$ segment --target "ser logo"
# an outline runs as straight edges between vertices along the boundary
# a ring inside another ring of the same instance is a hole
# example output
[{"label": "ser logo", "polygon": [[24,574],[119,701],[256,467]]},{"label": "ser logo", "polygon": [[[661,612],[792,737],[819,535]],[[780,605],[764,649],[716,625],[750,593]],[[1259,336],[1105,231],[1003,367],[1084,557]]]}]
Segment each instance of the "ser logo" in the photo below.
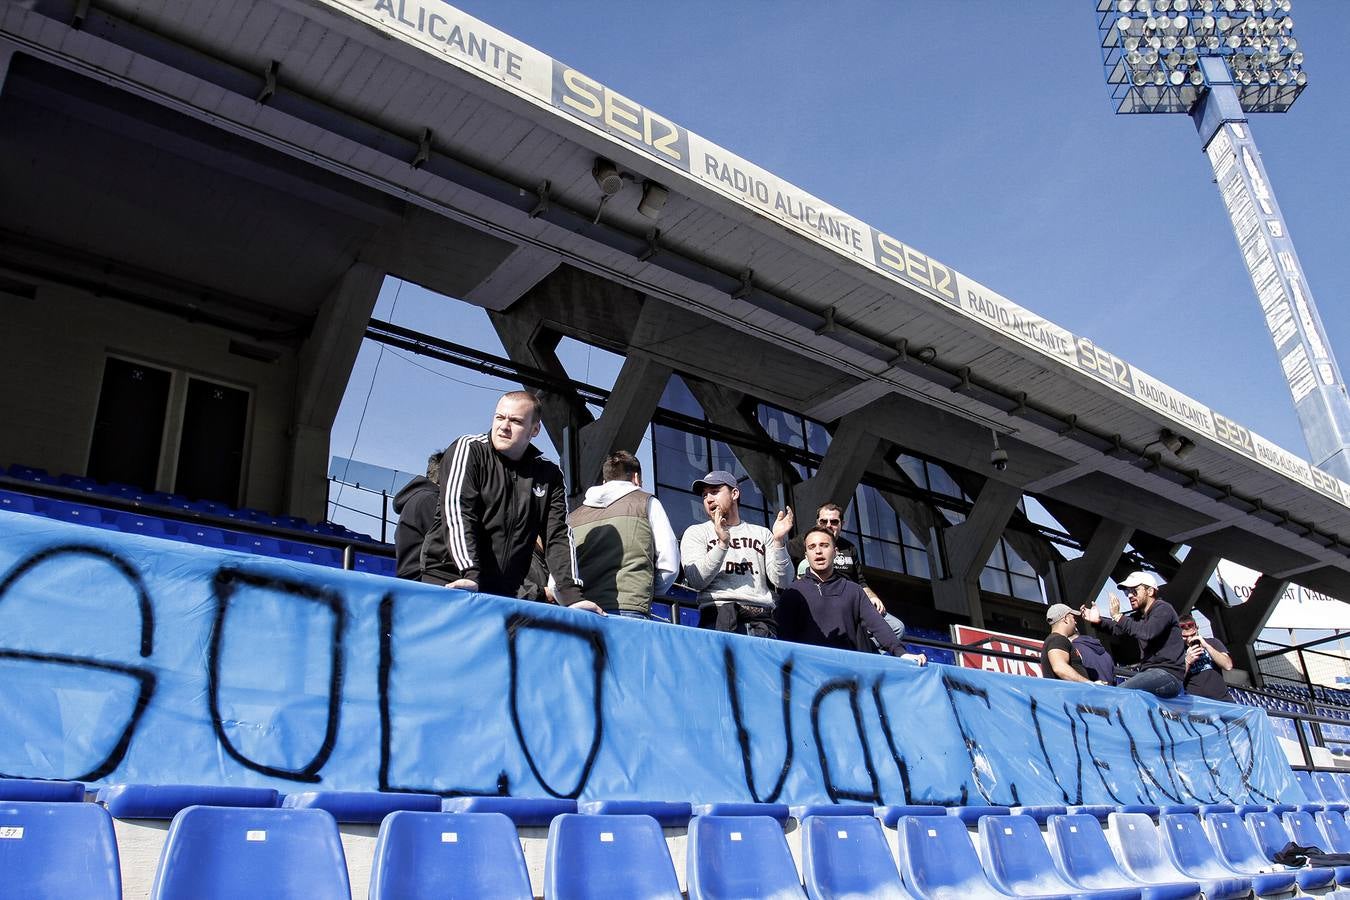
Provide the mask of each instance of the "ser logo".
[{"label": "ser logo", "polygon": [[671,121],[615,92],[576,70],[555,61],[552,103],[572,115],[585,118],[606,131],[647,150],[662,159],[687,171],[689,167],[688,136],[685,130]]}]

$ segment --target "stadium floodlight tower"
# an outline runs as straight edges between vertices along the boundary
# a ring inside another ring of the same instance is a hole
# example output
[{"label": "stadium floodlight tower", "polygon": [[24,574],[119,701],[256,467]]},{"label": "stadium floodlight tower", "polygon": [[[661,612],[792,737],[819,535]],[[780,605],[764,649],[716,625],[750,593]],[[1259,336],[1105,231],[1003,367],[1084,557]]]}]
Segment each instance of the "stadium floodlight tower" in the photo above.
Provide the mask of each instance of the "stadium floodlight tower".
[{"label": "stadium floodlight tower", "polygon": [[1291,15],[1292,0],[1098,0],[1097,8],[1106,76],[1118,114],[1185,113],[1192,117],[1212,167],[1291,392],[1313,464],[1350,482],[1350,400],[1302,269],[1247,122],[1246,113],[1288,111],[1308,82]]}]

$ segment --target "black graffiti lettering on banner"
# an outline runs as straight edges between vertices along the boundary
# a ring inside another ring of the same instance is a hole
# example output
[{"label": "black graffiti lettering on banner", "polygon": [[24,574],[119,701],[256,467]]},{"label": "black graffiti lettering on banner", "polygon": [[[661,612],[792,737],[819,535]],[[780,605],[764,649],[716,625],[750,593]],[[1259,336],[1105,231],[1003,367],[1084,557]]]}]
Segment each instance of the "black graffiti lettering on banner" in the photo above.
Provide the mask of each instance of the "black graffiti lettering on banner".
[{"label": "black graffiti lettering on banner", "polygon": [[1074,708],[1084,728],[1084,742],[1088,758],[1092,760],[1104,788],[1115,804],[1121,804],[1125,802],[1115,790],[1107,776],[1111,768],[1109,761],[1105,760],[1102,755],[1093,750],[1091,728],[1086,716],[1091,716],[1102,720],[1111,728],[1111,716],[1109,710],[1084,704],[1079,704]]},{"label": "black graffiti lettering on banner", "polygon": [[791,702],[794,661],[790,656],[780,667],[782,717],[785,748],[783,762],[773,788],[767,796],[761,797],[757,789],[753,770],[750,733],[745,723],[737,685],[737,671],[734,653],[729,643],[723,650],[724,676],[741,754],[744,778],[753,802],[774,803],[780,795],[793,762],[794,744],[792,737]]},{"label": "black graffiti lettering on banner", "polygon": [[[1179,793],[1187,795],[1200,803],[1211,804],[1220,801],[1214,790],[1202,795],[1198,785],[1194,784],[1188,779],[1186,771],[1181,765],[1177,757],[1176,748],[1179,741],[1173,730],[1174,724],[1182,733],[1181,741],[1187,741],[1192,737],[1199,741],[1199,736],[1187,724],[1187,716],[1166,708],[1159,708],[1158,713],[1162,720],[1174,766],[1169,769],[1169,773],[1175,773],[1174,783]],[[1202,760],[1203,762],[1203,748],[1201,744]]]},{"label": "black graffiti lettering on banner", "polygon": [[[1243,787],[1247,790],[1249,795],[1254,794],[1272,803],[1282,802],[1279,798],[1272,796],[1252,783],[1251,777],[1256,762],[1255,745],[1246,716],[1255,714],[1254,710],[1249,713],[1237,718],[1220,718],[1224,723],[1224,735],[1234,763],[1240,773]],[[1240,727],[1246,738],[1246,745],[1250,751],[1245,762],[1239,760],[1238,753],[1232,742],[1232,726]]]},{"label": "black graffiti lettering on banner", "polygon": [[[56,777],[78,781],[96,781],[114,772],[127,754],[139,723],[153,698],[157,683],[156,674],[149,668],[96,659],[89,657],[0,648],[0,658],[70,668],[84,669],[132,678],[137,683],[137,695],[125,724],[106,754],[86,772]],[[140,636],[138,652],[143,659],[153,654],[155,624],[153,607],[149,593],[138,571],[123,558],[101,547],[81,544],[68,544],[46,548],[23,560],[0,580],[0,604],[4,601],[20,580],[44,565],[80,557],[89,557],[109,565],[131,585],[136,597]],[[27,776],[17,773],[0,773],[0,778],[18,778]]]},{"label": "black graffiti lettering on banner", "polygon": [[947,696],[970,760],[976,787],[987,803],[1002,806],[1022,806],[1016,783],[1010,779],[1009,784],[1010,802],[998,802],[983,782],[983,773],[993,770],[992,761],[985,754],[978,740],[968,731],[957,701],[958,696],[972,697],[983,703],[985,709],[993,713],[987,691],[952,676],[944,672],[941,677]]},{"label": "black graffiti lettering on banner", "polygon": [[[859,684],[857,678],[835,678],[827,682],[818,689],[813,699],[811,709],[811,721],[824,787],[832,803],[839,803],[841,799],[865,802],[878,805],[882,803],[877,773],[871,755],[858,698]],[[870,792],[838,788],[834,783],[820,727],[820,716],[823,703],[832,694],[841,691],[846,692],[855,730],[870,783]]]},{"label": "black graffiti lettering on banner", "polygon": [[[603,687],[607,664],[607,645],[603,634],[599,630],[538,617],[523,613],[516,613],[507,618],[506,629],[508,647],[510,682],[510,712],[512,724],[519,744],[533,775],[542,788],[552,796],[565,799],[574,799],[580,796],[588,781],[604,736]],[[557,790],[542,773],[525,735],[519,710],[520,664],[518,644],[521,634],[533,630],[579,639],[587,646],[591,654],[593,681],[592,713],[593,725],[590,745],[573,787],[566,791]]]},{"label": "black graffiti lettering on banner", "polygon": [[[318,783],[321,779],[319,773],[333,752],[339,727],[344,675],[344,642],[346,611],[341,597],[334,591],[304,582],[225,567],[217,570],[211,578],[215,609],[208,650],[208,705],[213,728],[221,746],[231,758],[247,768],[269,776],[307,783]],[[231,604],[241,586],[271,592],[290,600],[312,603],[331,613],[333,621],[330,656],[330,673],[325,731],[321,744],[308,762],[299,768],[291,769],[271,765],[249,758],[235,746],[226,732],[220,710],[221,666],[226,622]]]},{"label": "black graffiti lettering on banner", "polygon": [[1042,756],[1053,779],[1060,790],[1062,799],[1066,805],[1082,805],[1083,790],[1082,753],[1077,740],[1077,724],[1073,718],[1072,712],[1067,704],[1062,707],[1066,720],[1070,727],[1071,733],[1070,742],[1074,747],[1075,761],[1073,768],[1076,781],[1075,792],[1071,797],[1060,778],[1046,744],[1044,732],[1041,726],[1038,702],[1034,696],[1030,698],[1030,712]]},{"label": "black graffiti lettering on banner", "polygon": [[[1180,720],[1178,715],[1165,708],[1149,708],[1147,714],[1148,722],[1158,741],[1159,756],[1171,787],[1170,792],[1152,774],[1156,767],[1145,763],[1136,754],[1136,745],[1133,739],[1133,734],[1125,724],[1121,710],[1117,707],[1116,714],[1121,720],[1121,724],[1131,741],[1131,753],[1136,765],[1143,766],[1140,773],[1147,774],[1165,796],[1177,803],[1185,802],[1185,793],[1178,783],[1177,774],[1179,767],[1175,751],[1175,742],[1168,722]],[[1160,716],[1164,727],[1159,729],[1158,720]],[[1171,765],[1168,764],[1169,751],[1171,756]]]},{"label": "black graffiti lettering on banner", "polygon": [[1215,729],[1216,734],[1219,730],[1212,717],[1193,714],[1188,714],[1184,720],[1183,725],[1195,738],[1200,751],[1201,760],[1213,786],[1211,794],[1215,799],[1207,801],[1213,803],[1223,801],[1231,803],[1237,802],[1231,792],[1225,790],[1219,781],[1219,769],[1217,763],[1209,759],[1205,744],[1205,737],[1201,734],[1198,726],[1204,725]]},{"label": "black graffiti lettering on banner", "polygon": [[499,773],[495,789],[479,789],[463,787],[443,788],[391,784],[390,771],[392,751],[393,721],[391,711],[391,675],[394,665],[393,639],[395,603],[396,599],[393,593],[386,593],[381,599],[378,609],[379,644],[377,674],[377,694],[380,723],[380,736],[378,770],[378,789],[383,792],[415,793],[434,794],[448,797],[459,796],[510,795],[510,778],[504,770]]},{"label": "black graffiti lettering on banner", "polygon": [[908,763],[899,753],[890,721],[889,711],[881,695],[881,688],[885,680],[879,677],[873,684],[872,689],[873,700],[877,710],[881,727],[892,759],[898,770],[901,780],[904,803],[908,805],[966,806],[968,798],[968,789],[964,784],[960,786],[959,796],[939,799],[927,798],[916,801],[912,793]]}]

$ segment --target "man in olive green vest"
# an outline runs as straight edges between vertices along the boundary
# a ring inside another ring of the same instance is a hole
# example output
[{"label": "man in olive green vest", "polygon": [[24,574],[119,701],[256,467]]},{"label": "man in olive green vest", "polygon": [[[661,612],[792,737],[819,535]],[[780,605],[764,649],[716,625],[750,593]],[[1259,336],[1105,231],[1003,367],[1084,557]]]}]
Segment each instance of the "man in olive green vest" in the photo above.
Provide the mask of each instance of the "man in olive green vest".
[{"label": "man in olive green vest", "polygon": [[617,451],[608,457],[602,467],[603,483],[588,489],[582,502],[569,516],[580,574],[586,597],[609,613],[649,619],[653,595],[662,595],[671,587],[680,568],[678,543],[663,507],[655,497],[641,490],[641,467],[635,456],[625,451]]}]

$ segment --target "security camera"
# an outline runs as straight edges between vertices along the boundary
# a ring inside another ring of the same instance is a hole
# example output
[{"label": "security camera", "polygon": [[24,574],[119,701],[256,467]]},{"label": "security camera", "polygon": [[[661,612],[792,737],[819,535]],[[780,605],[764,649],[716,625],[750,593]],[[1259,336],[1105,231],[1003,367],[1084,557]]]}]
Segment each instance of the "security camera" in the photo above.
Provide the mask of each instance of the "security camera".
[{"label": "security camera", "polygon": [[999,447],[995,447],[990,454],[989,460],[994,469],[1001,472],[1007,469],[1009,458],[1007,451]]}]

